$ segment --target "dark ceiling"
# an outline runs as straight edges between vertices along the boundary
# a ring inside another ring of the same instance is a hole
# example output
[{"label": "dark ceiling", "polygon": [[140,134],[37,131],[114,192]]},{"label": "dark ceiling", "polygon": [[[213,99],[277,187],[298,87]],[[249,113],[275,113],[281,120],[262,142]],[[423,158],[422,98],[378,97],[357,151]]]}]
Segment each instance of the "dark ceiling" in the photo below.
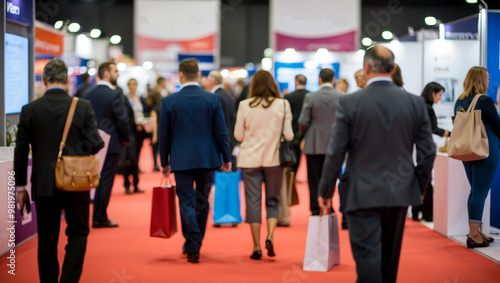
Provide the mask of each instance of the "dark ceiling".
[{"label": "dark ceiling", "polygon": [[[380,31],[389,30],[399,37],[408,34],[408,28],[411,27],[416,31],[423,28],[433,28],[425,26],[424,20],[425,16],[433,16],[445,23],[477,13],[479,4],[469,4],[462,0],[361,0],[361,37],[368,36],[377,42],[382,40],[380,33],[373,32],[373,23],[377,23]],[[269,46],[269,38],[268,34],[269,26],[269,0],[221,0],[221,8],[224,13],[224,18],[221,23],[221,57],[230,59],[227,64],[240,66],[248,62],[259,62],[262,55],[263,50]],[[125,54],[134,54],[133,31],[133,0],[72,0],[58,1],[36,0],[36,14],[38,20],[51,24],[60,19],[80,22],[83,32],[98,27],[103,31],[103,36],[118,34],[122,35]],[[500,9],[500,0],[486,0],[490,9]],[[240,51],[234,49],[233,45],[236,40],[243,41],[238,48],[246,48],[250,50]],[[395,5],[399,8],[397,13],[387,13],[389,5]],[[306,6],[307,0],[303,0]]]}]

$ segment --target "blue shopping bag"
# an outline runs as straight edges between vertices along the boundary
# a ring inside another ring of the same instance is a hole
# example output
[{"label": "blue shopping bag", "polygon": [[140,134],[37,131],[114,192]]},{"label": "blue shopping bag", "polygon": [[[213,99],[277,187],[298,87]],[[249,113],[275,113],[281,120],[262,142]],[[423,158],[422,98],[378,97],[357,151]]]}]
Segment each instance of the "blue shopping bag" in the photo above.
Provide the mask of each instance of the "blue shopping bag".
[{"label": "blue shopping bag", "polygon": [[241,223],[242,219],[240,209],[240,185],[241,176],[240,172],[221,172],[217,171],[215,174],[215,185],[214,208],[213,216],[215,224],[232,224]]}]

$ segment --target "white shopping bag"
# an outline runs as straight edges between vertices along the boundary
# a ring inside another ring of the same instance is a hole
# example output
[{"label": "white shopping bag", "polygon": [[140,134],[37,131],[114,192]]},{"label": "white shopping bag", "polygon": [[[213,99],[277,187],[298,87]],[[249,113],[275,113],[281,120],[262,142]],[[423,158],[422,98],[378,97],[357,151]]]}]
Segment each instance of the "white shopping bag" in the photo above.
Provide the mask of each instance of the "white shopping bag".
[{"label": "white shopping bag", "polygon": [[328,271],[332,266],[340,263],[340,259],[339,236],[337,214],[336,213],[319,216],[310,216],[308,227],[305,253],[303,266],[303,270],[312,271]]}]

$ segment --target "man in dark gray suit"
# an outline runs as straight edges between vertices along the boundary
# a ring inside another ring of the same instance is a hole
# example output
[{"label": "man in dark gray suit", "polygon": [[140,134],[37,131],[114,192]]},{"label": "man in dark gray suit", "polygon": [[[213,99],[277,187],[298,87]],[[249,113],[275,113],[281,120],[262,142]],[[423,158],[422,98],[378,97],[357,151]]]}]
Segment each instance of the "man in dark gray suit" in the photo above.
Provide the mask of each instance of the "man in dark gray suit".
[{"label": "man in dark gray suit", "polygon": [[330,69],[320,69],[319,78],[320,89],[315,92],[309,93],[305,96],[303,108],[299,120],[299,135],[304,135],[304,141],[305,143],[303,151],[306,157],[310,195],[310,208],[312,215],[319,215],[320,211],[317,200],[318,194],[318,187],[329,139],[331,138],[332,127],[335,120],[335,114],[336,104],[342,94],[336,90],[333,86],[335,80],[334,75],[334,71]]},{"label": "man in dark gray suit", "polygon": [[[375,46],[365,52],[364,69],[368,84],[366,88],[340,99],[337,106],[336,119],[327,152],[318,193],[318,201],[322,209],[330,207],[336,181],[347,152],[349,155],[345,172],[340,178],[344,183],[342,196],[348,221],[352,252],[357,265],[358,282],[396,282],[397,272],[406,213],[409,205],[418,205],[422,203],[422,194],[430,177],[435,155],[435,148],[431,135],[431,126],[423,100],[402,90],[392,82],[391,75],[394,71],[394,54],[388,49],[381,46]],[[415,144],[417,152],[416,167],[412,157]]]}]

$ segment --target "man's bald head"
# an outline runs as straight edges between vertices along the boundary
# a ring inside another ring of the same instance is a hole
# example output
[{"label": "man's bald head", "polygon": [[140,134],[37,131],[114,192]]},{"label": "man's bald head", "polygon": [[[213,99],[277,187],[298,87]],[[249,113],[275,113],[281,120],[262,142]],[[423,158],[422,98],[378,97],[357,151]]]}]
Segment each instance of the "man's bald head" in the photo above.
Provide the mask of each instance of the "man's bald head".
[{"label": "man's bald head", "polygon": [[388,74],[392,74],[394,67],[394,56],[393,52],[389,49],[383,46],[379,45],[375,45],[375,46],[369,49],[365,53],[364,60],[364,64],[368,64],[370,66],[371,72],[376,73]]}]

